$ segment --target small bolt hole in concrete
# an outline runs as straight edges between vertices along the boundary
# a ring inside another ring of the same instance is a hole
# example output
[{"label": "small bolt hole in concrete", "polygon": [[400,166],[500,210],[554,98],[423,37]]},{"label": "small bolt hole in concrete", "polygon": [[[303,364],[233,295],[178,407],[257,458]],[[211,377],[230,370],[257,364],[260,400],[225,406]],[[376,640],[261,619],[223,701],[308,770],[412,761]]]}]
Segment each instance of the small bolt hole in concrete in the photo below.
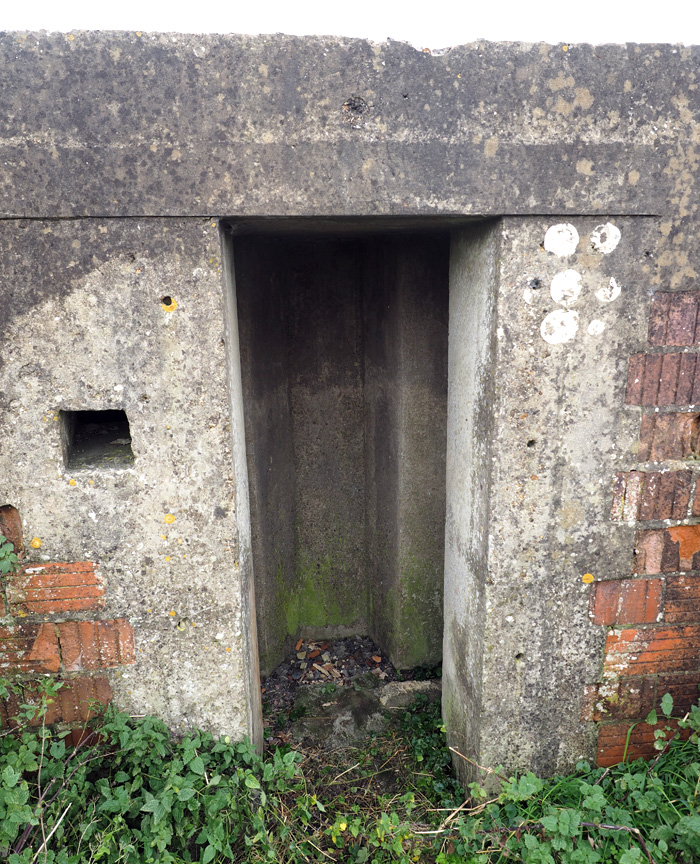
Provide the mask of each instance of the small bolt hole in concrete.
[{"label": "small bolt hole in concrete", "polygon": [[529,448],[533,448],[536,444],[536,443],[535,439],[531,439],[527,441],[527,447]]}]

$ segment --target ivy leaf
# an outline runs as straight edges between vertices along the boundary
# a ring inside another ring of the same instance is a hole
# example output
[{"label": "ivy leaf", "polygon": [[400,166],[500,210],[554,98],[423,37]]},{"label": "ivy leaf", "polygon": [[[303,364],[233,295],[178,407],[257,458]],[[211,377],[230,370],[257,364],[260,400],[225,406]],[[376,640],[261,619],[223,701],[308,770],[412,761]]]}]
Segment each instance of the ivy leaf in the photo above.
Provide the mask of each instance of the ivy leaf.
[{"label": "ivy leaf", "polygon": [[245,784],[248,788],[257,790],[261,789],[260,783],[255,776],[251,774],[247,774],[245,778]]},{"label": "ivy leaf", "polygon": [[215,854],[215,847],[209,844],[206,848],[203,854],[202,859],[202,864],[207,864],[214,858]]}]

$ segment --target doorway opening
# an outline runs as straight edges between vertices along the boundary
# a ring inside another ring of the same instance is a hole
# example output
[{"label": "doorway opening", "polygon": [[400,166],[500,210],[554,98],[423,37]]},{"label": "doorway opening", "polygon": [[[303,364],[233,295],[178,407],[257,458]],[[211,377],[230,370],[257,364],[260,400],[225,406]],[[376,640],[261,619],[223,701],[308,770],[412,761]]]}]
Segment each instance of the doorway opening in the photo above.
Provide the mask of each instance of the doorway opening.
[{"label": "doorway opening", "polygon": [[449,231],[445,228],[396,230],[364,220],[358,224],[334,224],[322,232],[297,223],[285,228],[241,229],[232,238],[244,409],[256,610],[261,674],[268,674],[302,637],[331,638],[358,633],[371,636],[398,669],[439,663],[442,651],[449,278]]}]

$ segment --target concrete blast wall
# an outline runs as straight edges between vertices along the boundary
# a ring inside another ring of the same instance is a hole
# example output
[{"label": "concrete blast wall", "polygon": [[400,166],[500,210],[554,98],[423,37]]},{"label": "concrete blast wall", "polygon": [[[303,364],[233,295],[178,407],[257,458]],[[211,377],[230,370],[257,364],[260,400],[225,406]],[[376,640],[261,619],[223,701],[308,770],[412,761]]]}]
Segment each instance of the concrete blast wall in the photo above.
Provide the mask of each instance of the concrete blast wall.
[{"label": "concrete blast wall", "polygon": [[24,677],[51,673],[66,682],[54,721],[79,725],[92,699],[162,716],[176,731],[195,726],[262,742],[259,681],[303,635],[371,634],[399,668],[443,661],[443,711],[451,744],[481,764],[549,773],[568,769],[583,755],[605,765],[653,751],[653,730],[638,722],[669,691],[681,711],[695,699],[700,681],[700,320],[698,200],[699,49],[668,46],[466,45],[433,56],[400,44],[350,40],[122,33],[0,35],[3,87],[0,96],[0,529],[21,555],[21,569],[0,584],[0,672]]}]

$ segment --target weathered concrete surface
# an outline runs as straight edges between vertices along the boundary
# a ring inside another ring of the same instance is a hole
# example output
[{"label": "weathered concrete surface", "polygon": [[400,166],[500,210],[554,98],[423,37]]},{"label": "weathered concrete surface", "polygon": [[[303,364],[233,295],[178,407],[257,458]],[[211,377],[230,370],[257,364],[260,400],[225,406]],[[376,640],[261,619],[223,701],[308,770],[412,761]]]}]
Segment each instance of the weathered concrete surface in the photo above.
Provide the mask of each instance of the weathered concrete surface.
[{"label": "weathered concrete surface", "polygon": [[[580,239],[573,253],[559,257],[541,246],[552,220],[504,219],[501,224],[495,333],[493,426],[488,517],[478,528],[488,535],[489,564],[483,588],[483,634],[479,754],[483,765],[498,762],[546,773],[566,769],[582,756],[592,756],[593,726],[580,720],[581,693],[585,680],[597,680],[604,633],[590,625],[588,614],[589,587],[581,577],[588,572],[603,580],[630,571],[631,528],[610,531],[611,482],[623,459],[628,461],[639,433],[638,417],[624,405],[628,347],[644,333],[651,285],[644,273],[662,236],[658,219],[614,219],[621,236],[615,249],[606,253],[592,248],[591,237],[600,220],[571,219]],[[579,326],[567,342],[545,342],[546,316],[562,312]],[[582,275],[579,296],[558,294],[555,277],[573,269]],[[611,278],[620,289],[611,290]]]},{"label": "weathered concrete surface", "polygon": [[[0,253],[4,291],[1,308],[3,343],[0,377],[4,408],[0,420],[3,466],[0,476],[0,500],[18,508],[23,518],[28,561],[96,560],[105,580],[105,616],[126,617],[135,628],[136,665],[112,676],[116,701],[125,710],[156,713],[174,728],[199,724],[218,732],[258,732],[259,693],[246,642],[249,610],[242,589],[228,391],[219,236],[215,222],[141,219],[0,223]],[[130,468],[66,470],[63,463],[58,417],[61,410],[124,409],[129,419],[135,462]],[[170,312],[162,307],[165,294],[175,301]],[[40,549],[28,545],[29,538],[40,539]]]},{"label": "weathered concrete surface", "polygon": [[472,43],[433,57],[402,43],[375,44],[349,39],[77,32],[73,34],[7,33],[0,38],[3,89],[0,95],[0,214],[14,216],[225,215],[467,213],[662,213],[693,137],[700,96],[695,85],[699,48],[664,46],[512,45]]}]

